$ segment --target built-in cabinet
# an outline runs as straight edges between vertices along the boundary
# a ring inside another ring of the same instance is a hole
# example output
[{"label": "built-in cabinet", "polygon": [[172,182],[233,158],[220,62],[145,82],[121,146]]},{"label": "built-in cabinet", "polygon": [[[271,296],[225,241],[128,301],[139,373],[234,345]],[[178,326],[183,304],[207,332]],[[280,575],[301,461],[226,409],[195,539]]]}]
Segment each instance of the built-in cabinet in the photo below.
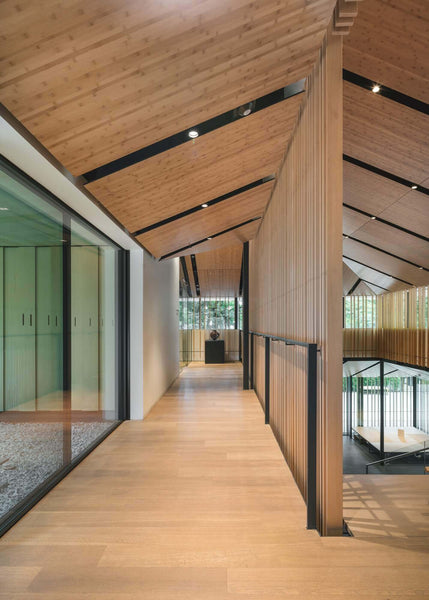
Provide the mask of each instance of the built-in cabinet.
[{"label": "built-in cabinet", "polygon": [[[47,247],[8,247],[0,249],[0,331],[2,339],[0,359],[0,409],[5,410],[63,410],[63,248],[59,246]],[[115,341],[115,297],[110,297],[107,290],[114,282],[103,267],[104,263],[115,258],[114,254],[103,256],[97,246],[77,246],[71,248],[71,410],[91,410],[96,411],[100,409],[100,393],[105,387],[112,398],[106,409],[115,411]],[[103,343],[105,347],[103,353],[99,352]],[[115,265],[107,264],[108,270]]]}]

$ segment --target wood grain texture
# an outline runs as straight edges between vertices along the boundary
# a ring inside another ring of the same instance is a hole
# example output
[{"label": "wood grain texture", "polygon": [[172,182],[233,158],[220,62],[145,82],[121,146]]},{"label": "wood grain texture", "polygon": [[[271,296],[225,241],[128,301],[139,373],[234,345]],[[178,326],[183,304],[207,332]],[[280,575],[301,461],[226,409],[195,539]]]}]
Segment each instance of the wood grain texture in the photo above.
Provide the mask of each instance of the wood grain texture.
[{"label": "wood grain texture", "polygon": [[[319,357],[318,487],[317,498],[320,530],[325,534],[339,534],[342,526],[341,477],[342,472],[341,453],[341,321],[337,316],[341,314],[342,276],[341,250],[342,162],[342,92],[341,38],[329,32],[322,48],[319,60],[309,80],[307,97],[270,202],[257,236],[250,244],[250,330],[316,343],[321,349]],[[271,425],[302,493],[306,495],[306,382],[305,349],[273,342],[271,353],[272,368],[271,389]],[[260,352],[256,356],[257,361],[261,360]]]},{"label": "wood grain texture", "polygon": [[380,295],[374,299],[377,318],[375,327],[358,327],[359,318],[366,321],[365,310],[365,303],[358,297],[350,298],[351,306],[352,327],[343,330],[343,347],[344,355],[350,357],[366,357],[371,356],[405,363],[422,367],[429,367],[429,333],[427,315],[427,301],[429,290],[428,285],[414,288],[406,289]]},{"label": "wood grain texture", "polygon": [[158,257],[205,238],[215,233],[223,231],[240,223],[262,215],[270,196],[273,185],[273,180],[255,188],[181,219],[177,220],[137,237],[142,243],[154,256]]},{"label": "wood grain texture", "polygon": [[299,106],[303,96],[300,94],[207,134],[86,186],[99,199],[105,207],[131,231],[135,231],[183,211],[214,199],[259,179],[277,172],[289,138],[295,124]]},{"label": "wood grain texture", "polygon": [[80,174],[243,104],[305,77],[311,71],[336,0],[312,2],[293,0],[280,4],[275,0],[254,1],[236,0],[232,3],[220,3],[216,0],[169,2],[133,0],[125,4],[116,0],[94,0],[89,3],[75,0],[60,3],[50,0],[23,0],[17,9],[14,0],[7,0],[0,5],[0,19],[2,23],[2,60],[0,64],[1,101],[74,175]]},{"label": "wood grain texture", "polygon": [[242,244],[237,244],[229,247],[224,247],[196,255],[196,261],[200,283],[201,297],[237,297],[240,295],[239,290],[241,273],[242,253]]},{"label": "wood grain texture", "polygon": [[371,0],[360,3],[359,12],[349,35],[344,42],[344,68],[379,83],[425,102],[429,102],[429,63],[426,59],[429,27],[429,12],[426,0]]},{"label": "wood grain texture", "polygon": [[344,150],[346,154],[416,183],[422,183],[429,175],[429,116],[350,83],[344,81]]},{"label": "wood grain texture", "polygon": [[263,413],[253,392],[241,390],[241,369],[235,365],[205,367],[189,367],[143,421],[125,422],[29,513],[0,541],[0,600],[224,600],[283,600],[288,597],[312,600],[364,599],[427,597],[429,578],[427,566],[428,518],[426,509],[428,478],[420,476],[345,476],[345,510],[355,537],[324,538],[305,528],[305,505],[270,429],[264,425]]},{"label": "wood grain texture", "polygon": [[234,245],[238,244],[242,244],[246,241],[253,239],[256,234],[260,224],[260,220],[259,220],[243,226],[225,234],[202,243],[176,254],[175,256],[187,256],[191,254],[196,254]]}]

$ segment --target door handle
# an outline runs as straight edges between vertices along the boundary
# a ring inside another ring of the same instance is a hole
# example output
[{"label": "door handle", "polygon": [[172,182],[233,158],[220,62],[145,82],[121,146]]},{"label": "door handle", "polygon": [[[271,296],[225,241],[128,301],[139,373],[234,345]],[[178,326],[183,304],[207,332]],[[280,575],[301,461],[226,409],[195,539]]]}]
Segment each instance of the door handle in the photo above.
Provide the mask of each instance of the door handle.
[{"label": "door handle", "polygon": [[48,323],[48,327],[50,324],[50,315],[48,315],[47,319]]},{"label": "door handle", "polygon": [[24,327],[25,323],[25,317],[23,312],[22,317],[22,324]]},{"label": "door handle", "polygon": [[30,314],[30,326],[32,326],[32,314]]}]

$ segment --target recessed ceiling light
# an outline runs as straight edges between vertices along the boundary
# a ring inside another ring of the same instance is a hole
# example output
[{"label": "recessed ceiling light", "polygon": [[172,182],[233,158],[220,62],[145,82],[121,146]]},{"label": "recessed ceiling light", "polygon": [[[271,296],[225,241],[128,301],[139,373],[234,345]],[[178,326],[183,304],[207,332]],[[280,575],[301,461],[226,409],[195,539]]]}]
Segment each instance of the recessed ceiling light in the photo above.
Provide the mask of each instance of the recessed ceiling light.
[{"label": "recessed ceiling light", "polygon": [[420,265],[419,270],[423,270],[423,267],[421,266]]},{"label": "recessed ceiling light", "polygon": [[3,211],[7,211],[10,210],[6,207],[0,207],[0,210]]},{"label": "recessed ceiling light", "polygon": [[211,237],[207,237],[207,240],[211,240],[213,238]]},{"label": "recessed ceiling light", "polygon": [[196,138],[200,135],[199,134],[197,130],[191,130],[188,132],[188,136],[192,139]]},{"label": "recessed ceiling light", "polygon": [[374,93],[378,93],[380,90],[380,86],[378,84],[374,84],[372,88],[372,92]]},{"label": "recessed ceiling light", "polygon": [[375,220],[376,218],[376,216],[371,216],[371,220]]},{"label": "recessed ceiling light", "polygon": [[344,238],[347,239],[350,237],[347,235],[345,235]]},{"label": "recessed ceiling light", "polygon": [[207,208],[208,206],[208,204],[206,203],[204,203],[200,206],[203,208]]},{"label": "recessed ceiling light", "polygon": [[418,186],[416,185],[412,185],[411,188],[412,190],[416,190]]}]

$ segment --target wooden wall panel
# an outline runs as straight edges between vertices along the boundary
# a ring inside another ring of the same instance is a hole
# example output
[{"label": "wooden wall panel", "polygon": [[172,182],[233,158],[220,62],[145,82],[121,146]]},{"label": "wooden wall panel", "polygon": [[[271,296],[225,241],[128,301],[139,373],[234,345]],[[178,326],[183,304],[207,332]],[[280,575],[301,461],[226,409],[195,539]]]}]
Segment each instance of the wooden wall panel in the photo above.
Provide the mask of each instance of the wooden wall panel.
[{"label": "wooden wall panel", "polygon": [[[428,307],[429,286],[423,286],[376,296],[377,323],[375,327],[358,327],[354,325],[352,320],[352,327],[343,330],[343,348],[344,356],[351,357],[376,357],[401,362],[420,367],[429,367],[429,348]],[[359,298],[351,298],[352,306],[352,319],[362,318],[362,311],[359,307]]]},{"label": "wooden wall panel", "polygon": [[[309,80],[307,95],[271,200],[256,238],[250,243],[250,329],[315,343],[320,347],[318,386],[318,491],[317,496],[320,530],[325,534],[342,534],[342,442],[341,403],[342,375],[341,370],[342,348],[341,318],[342,278],[341,244],[342,234],[342,77],[341,38],[329,32],[322,48],[319,60]],[[271,424],[300,489],[305,496],[306,383],[305,351],[297,347],[289,347],[273,342],[271,354],[273,369],[271,378],[273,410]]]}]

